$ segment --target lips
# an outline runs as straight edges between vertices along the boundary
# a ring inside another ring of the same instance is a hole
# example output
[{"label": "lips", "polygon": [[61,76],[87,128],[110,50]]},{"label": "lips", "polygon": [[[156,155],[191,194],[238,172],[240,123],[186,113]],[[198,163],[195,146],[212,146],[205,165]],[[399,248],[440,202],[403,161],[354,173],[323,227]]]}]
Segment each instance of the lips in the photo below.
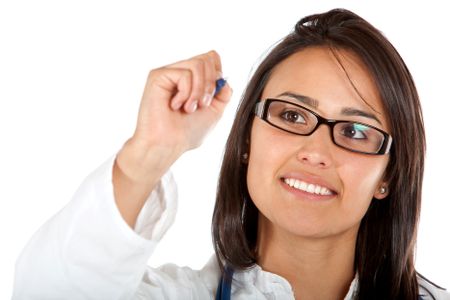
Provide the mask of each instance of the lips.
[{"label": "lips", "polygon": [[281,177],[281,181],[285,184],[292,188],[312,195],[313,196],[322,196],[326,197],[333,196],[337,194],[336,190],[328,183],[321,178],[315,175],[308,175],[297,173],[291,173]]},{"label": "lips", "polygon": [[310,183],[296,179],[292,178],[284,178],[283,181],[290,186],[299,190],[309,193],[313,194],[326,196],[333,195],[333,191],[325,187],[315,184]]}]

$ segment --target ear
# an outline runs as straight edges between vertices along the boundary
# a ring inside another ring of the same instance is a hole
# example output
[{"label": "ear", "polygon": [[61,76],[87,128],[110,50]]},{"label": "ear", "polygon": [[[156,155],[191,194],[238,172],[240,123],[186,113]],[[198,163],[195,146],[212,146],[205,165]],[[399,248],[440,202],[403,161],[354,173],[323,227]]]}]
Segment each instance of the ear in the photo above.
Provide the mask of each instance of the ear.
[{"label": "ear", "polygon": [[385,198],[389,195],[389,190],[388,183],[386,182],[381,182],[378,186],[374,193],[374,198],[381,200]]}]

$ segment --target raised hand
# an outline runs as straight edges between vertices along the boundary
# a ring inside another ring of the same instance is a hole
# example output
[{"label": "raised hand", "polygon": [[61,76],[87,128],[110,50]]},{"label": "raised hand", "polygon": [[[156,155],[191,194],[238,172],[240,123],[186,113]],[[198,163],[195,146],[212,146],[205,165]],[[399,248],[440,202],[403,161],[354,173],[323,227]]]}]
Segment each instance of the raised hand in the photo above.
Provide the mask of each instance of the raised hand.
[{"label": "raised hand", "polygon": [[114,193],[117,205],[122,215],[128,224],[133,227],[139,212],[155,185],[176,159],[186,151],[199,146],[206,135],[219,120],[232,94],[231,89],[227,83],[221,91],[215,95],[215,81],[222,77],[220,57],[214,50],[210,52],[150,71],[141,102],[135,132],[119,153],[114,166],[113,177]]}]

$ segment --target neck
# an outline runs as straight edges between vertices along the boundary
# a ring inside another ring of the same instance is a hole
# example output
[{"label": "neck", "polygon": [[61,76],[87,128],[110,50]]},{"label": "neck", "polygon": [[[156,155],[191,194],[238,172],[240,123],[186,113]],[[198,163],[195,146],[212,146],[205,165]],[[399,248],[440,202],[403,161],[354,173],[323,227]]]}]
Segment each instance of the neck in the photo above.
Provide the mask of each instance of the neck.
[{"label": "neck", "polygon": [[336,236],[323,238],[317,238],[301,237],[277,230],[268,225],[268,220],[264,220],[264,216],[260,215],[258,234],[258,264],[265,270],[281,276],[288,280],[294,291],[295,298],[304,300],[311,299],[343,299],[347,293],[355,274],[354,269],[355,249],[357,232],[357,228]]}]

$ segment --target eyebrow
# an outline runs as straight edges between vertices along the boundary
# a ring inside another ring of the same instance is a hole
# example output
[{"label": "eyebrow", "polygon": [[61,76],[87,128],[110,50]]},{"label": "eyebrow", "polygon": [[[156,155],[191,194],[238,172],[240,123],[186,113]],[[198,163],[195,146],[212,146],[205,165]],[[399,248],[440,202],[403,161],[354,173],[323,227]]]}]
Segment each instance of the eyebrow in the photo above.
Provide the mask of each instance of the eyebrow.
[{"label": "eyebrow", "polygon": [[341,113],[346,116],[359,116],[375,120],[377,122],[381,125],[382,125],[380,120],[373,114],[368,112],[353,108],[349,108],[347,107],[342,109]]},{"label": "eyebrow", "polygon": [[310,97],[290,92],[283,92],[283,93],[278,95],[277,97],[284,96],[291,97],[297,100],[302,103],[307,105],[313,108],[317,109],[319,105],[319,101]]},{"label": "eyebrow", "polygon": [[[319,101],[313,98],[291,92],[284,92],[280,94],[277,97],[285,96],[293,98],[298,101],[311,107],[315,109],[317,109],[319,105]],[[341,110],[341,114],[345,116],[358,116],[367,118],[372,119],[379,123],[381,125],[382,125],[381,121],[374,114],[354,108],[348,107],[346,107]]]}]

